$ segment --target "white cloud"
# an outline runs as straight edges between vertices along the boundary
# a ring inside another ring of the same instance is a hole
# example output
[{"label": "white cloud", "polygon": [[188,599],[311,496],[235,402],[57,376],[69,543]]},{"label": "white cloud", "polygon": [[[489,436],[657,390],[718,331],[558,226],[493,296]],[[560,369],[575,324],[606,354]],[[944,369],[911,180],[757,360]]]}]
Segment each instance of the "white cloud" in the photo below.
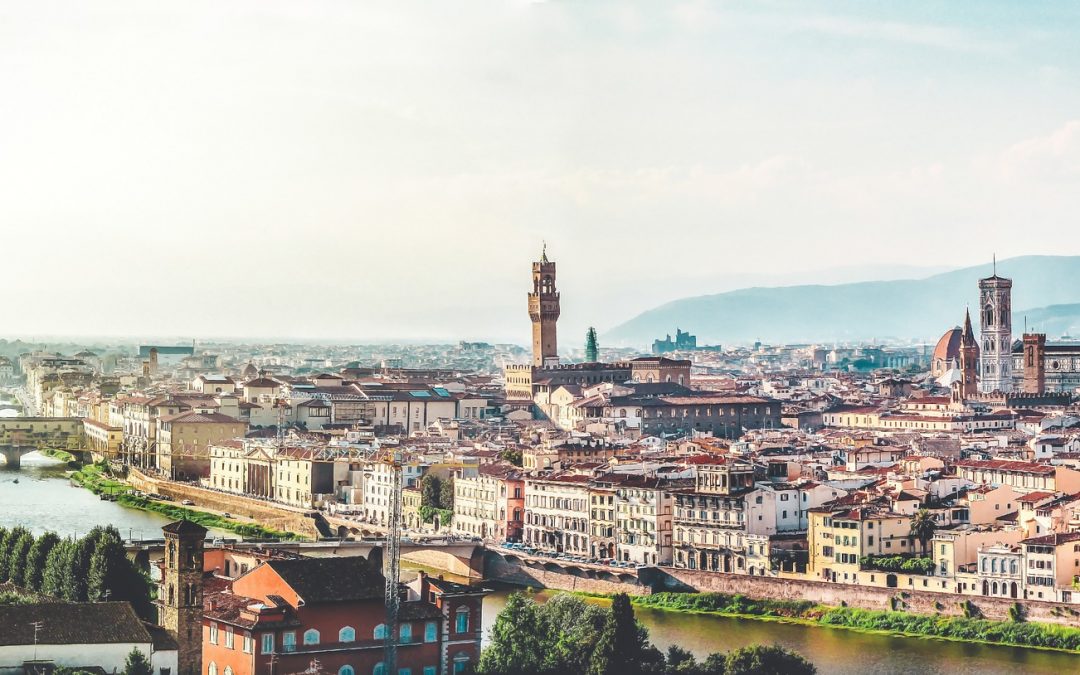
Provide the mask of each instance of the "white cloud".
[{"label": "white cloud", "polygon": [[1075,181],[1080,178],[1080,119],[1069,121],[1049,134],[1033,137],[1014,144],[1002,153],[998,159],[997,165],[1000,177],[1006,180],[1041,181]]}]

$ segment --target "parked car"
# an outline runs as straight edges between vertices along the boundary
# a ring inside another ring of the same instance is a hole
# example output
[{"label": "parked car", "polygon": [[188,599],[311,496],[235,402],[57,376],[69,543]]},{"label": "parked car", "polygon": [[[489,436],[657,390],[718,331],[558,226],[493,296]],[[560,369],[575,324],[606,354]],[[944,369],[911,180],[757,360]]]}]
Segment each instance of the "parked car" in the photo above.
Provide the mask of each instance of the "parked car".
[{"label": "parked car", "polygon": [[185,500],[182,500],[181,504],[185,506],[193,506],[194,504],[193,500],[187,499],[183,499]]}]

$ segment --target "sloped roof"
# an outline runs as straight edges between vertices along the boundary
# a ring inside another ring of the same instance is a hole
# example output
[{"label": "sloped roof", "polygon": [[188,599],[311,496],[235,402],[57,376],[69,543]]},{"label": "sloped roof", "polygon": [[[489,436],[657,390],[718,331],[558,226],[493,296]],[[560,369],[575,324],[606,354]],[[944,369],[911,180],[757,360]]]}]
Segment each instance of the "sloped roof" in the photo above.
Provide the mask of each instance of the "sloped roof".
[{"label": "sloped roof", "polygon": [[131,643],[152,643],[152,637],[128,602],[107,602],[103,603],[52,603],[13,605],[0,605],[0,646],[19,645],[33,645],[35,641],[34,622],[42,622],[37,637],[38,645],[77,645]]},{"label": "sloped roof", "polygon": [[361,556],[335,558],[306,558],[291,560],[272,560],[265,563],[307,603],[339,602],[379,598],[385,597],[385,577]]},{"label": "sloped roof", "polygon": [[182,519],[168,524],[162,528],[164,532],[182,535],[189,534],[203,536],[209,531],[206,528],[190,520]]}]

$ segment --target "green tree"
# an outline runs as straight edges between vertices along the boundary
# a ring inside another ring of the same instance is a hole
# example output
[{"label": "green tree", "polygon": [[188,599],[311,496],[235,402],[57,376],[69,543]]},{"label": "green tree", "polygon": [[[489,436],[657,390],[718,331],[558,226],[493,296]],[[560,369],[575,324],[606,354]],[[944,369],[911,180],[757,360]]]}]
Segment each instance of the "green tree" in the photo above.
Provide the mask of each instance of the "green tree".
[{"label": "green tree", "polygon": [[87,575],[87,599],[91,601],[97,601],[106,599],[117,600],[117,591],[123,580],[127,560],[125,550],[120,539],[107,533],[98,538],[91,557]]},{"label": "green tree", "polygon": [[[92,555],[92,543],[87,536],[74,541],[72,546],[65,548],[65,557],[63,563],[63,569],[61,597],[70,602],[86,601],[86,579],[89,569],[89,555]],[[88,555],[84,556],[88,548],[90,549]]]},{"label": "green tree", "polygon": [[555,674],[566,673],[586,673],[595,647],[603,630],[610,612],[602,607],[588,603],[579,597],[567,594],[558,594],[539,607],[542,625],[546,627],[549,643],[545,648],[545,665],[547,672]]},{"label": "green tree", "polygon": [[93,601],[105,600],[130,602],[137,614],[150,621],[154,618],[150,595],[150,585],[144,574],[127,557],[123,542],[114,528],[108,528],[99,534],[91,559],[87,577],[87,599]]},{"label": "green tree", "polygon": [[789,651],[778,645],[771,646],[753,645],[728,652],[726,657],[725,670],[726,675],[813,675],[817,672],[815,666],[797,653]]},{"label": "green tree", "polygon": [[633,609],[628,596],[623,592],[614,596],[610,614],[600,635],[587,672],[591,675],[635,675],[642,673],[662,672],[663,664],[663,655],[648,642],[648,631],[636,621]]},{"label": "green tree", "polygon": [[27,529],[21,526],[16,526],[10,530],[6,531],[2,539],[0,539],[0,584],[11,580],[11,566],[12,552],[15,548],[16,544],[24,535],[30,533]]},{"label": "green tree", "polygon": [[677,645],[671,645],[666,654],[666,675],[699,675],[701,670],[692,653],[688,650]]},{"label": "green tree", "polygon": [[452,510],[454,503],[454,479],[452,476],[446,480],[441,481],[440,490],[439,508],[446,510]]},{"label": "green tree", "polygon": [[928,510],[924,508],[915,513],[912,517],[911,521],[910,530],[911,536],[918,540],[922,547],[922,551],[926,552],[929,541],[933,538],[937,525],[932,515]]},{"label": "green tree", "polygon": [[433,508],[439,508],[441,501],[441,486],[442,482],[440,478],[434,474],[428,473],[423,476],[421,480],[421,505]]},{"label": "green tree", "polygon": [[544,671],[547,627],[543,625],[535,602],[518,592],[510,596],[491,629],[489,646],[481,653],[477,670],[485,675],[542,675]]},{"label": "green tree", "polygon": [[122,675],[153,675],[153,669],[150,663],[142,652],[134,647],[127,657]]},{"label": "green tree", "polygon": [[523,456],[521,450],[514,448],[510,448],[500,452],[500,458],[518,467],[522,467],[523,463]]},{"label": "green tree", "polygon": [[8,570],[10,583],[26,588],[25,577],[29,554],[35,540],[31,532],[25,531],[14,543],[9,554]]},{"label": "green tree", "polygon": [[586,334],[585,357],[586,362],[593,363],[597,362],[599,359],[599,350],[597,334],[595,328],[590,326]]},{"label": "green tree", "polygon": [[726,661],[726,655],[723,653],[711,653],[700,666],[701,675],[726,675],[727,670]]},{"label": "green tree", "polygon": [[0,526],[0,550],[2,550],[4,546],[4,543],[9,533],[9,529]]},{"label": "green tree", "polygon": [[70,550],[75,546],[74,542],[70,537],[57,543],[48,554],[42,576],[41,584],[39,589],[41,593],[59,599],[63,599],[65,580],[68,575],[69,563],[71,556]]},{"label": "green tree", "polygon": [[23,586],[28,589],[36,591],[41,591],[44,573],[50,553],[61,540],[55,533],[49,532],[36,539],[29,553],[23,578]]}]

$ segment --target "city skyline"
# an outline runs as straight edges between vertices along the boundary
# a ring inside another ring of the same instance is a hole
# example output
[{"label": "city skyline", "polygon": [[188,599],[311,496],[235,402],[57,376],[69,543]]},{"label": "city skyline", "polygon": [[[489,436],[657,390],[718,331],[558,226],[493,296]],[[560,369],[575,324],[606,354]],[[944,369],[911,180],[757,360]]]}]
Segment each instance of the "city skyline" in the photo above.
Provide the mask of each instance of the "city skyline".
[{"label": "city skyline", "polygon": [[[811,282],[824,270],[849,266],[955,268],[1024,254],[1071,253],[1080,241],[1069,216],[1080,204],[1079,48],[1069,36],[1078,9],[1061,2],[1036,12],[1005,3],[983,5],[978,15],[938,2],[871,8],[851,3],[781,3],[769,5],[493,3],[456,7],[315,3],[299,8],[258,3],[141,5],[118,0],[59,12],[47,2],[7,7],[0,81],[13,95],[0,113],[5,248],[6,323],[12,335],[110,335],[141,334],[182,335],[282,336],[308,340],[481,339],[527,341],[528,319],[518,306],[528,284],[521,274],[546,238],[575,299],[564,303],[565,333],[580,343],[589,324],[602,331],[664,301],[737,288],[741,279]],[[641,256],[641,244],[668,256]]]}]

